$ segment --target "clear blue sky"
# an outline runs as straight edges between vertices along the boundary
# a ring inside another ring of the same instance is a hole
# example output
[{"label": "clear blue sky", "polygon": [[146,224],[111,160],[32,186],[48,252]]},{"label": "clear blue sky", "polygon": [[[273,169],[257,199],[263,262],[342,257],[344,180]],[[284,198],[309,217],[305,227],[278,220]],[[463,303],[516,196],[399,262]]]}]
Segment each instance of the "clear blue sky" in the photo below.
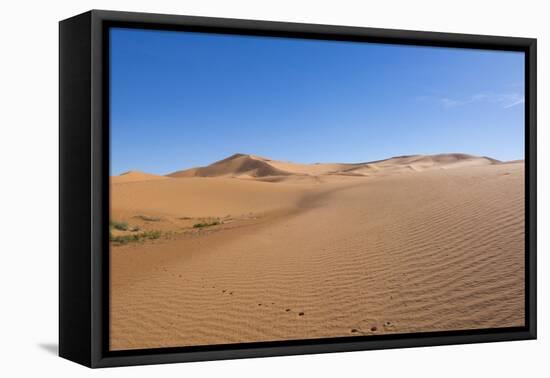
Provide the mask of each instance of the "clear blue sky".
[{"label": "clear blue sky", "polygon": [[111,32],[111,175],[133,170],[164,174],[191,167],[205,165],[238,152],[297,162],[359,162],[376,160],[398,155],[458,152],[489,156],[502,160],[523,159],[524,155],[524,58],[523,53],[324,41],[114,28]]}]

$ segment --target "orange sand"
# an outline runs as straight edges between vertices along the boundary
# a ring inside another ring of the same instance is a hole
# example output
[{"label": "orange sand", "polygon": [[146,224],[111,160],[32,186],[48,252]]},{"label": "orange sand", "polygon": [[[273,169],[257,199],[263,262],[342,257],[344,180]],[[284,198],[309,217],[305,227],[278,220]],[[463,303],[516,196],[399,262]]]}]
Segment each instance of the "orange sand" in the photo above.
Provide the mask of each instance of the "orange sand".
[{"label": "orange sand", "polygon": [[[112,219],[133,225],[141,231],[121,231],[122,235],[151,230],[162,230],[161,238],[111,246],[111,346],[112,350],[330,337],[520,326],[524,325],[524,162],[501,163],[491,159],[458,154],[393,158],[378,162],[354,164],[295,164],[246,155],[235,155],[211,166],[174,173],[168,177],[140,174],[133,178],[112,177]],[[193,228],[199,222],[213,225]]]}]

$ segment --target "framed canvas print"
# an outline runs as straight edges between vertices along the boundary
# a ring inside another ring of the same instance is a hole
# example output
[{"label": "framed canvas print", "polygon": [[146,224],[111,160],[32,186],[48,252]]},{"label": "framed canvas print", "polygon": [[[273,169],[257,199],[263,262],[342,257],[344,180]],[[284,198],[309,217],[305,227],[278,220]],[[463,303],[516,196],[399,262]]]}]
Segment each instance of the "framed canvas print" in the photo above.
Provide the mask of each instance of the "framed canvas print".
[{"label": "framed canvas print", "polygon": [[536,338],[536,45],[535,39],[102,11],[93,11],[60,22],[60,356],[91,367],[145,364],[529,339]]}]

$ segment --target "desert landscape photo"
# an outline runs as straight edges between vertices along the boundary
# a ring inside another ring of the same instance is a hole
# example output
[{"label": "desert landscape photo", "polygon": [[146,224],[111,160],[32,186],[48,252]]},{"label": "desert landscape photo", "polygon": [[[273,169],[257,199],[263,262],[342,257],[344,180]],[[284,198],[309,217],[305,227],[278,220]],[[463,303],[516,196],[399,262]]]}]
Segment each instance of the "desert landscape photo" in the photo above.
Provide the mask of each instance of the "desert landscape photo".
[{"label": "desert landscape photo", "polygon": [[[334,42],[273,40],[264,48],[260,37],[226,37],[177,32],[140,32],[122,29],[112,35],[110,224],[109,307],[110,350],[121,350],[325,338],[520,327],[525,325],[525,195],[522,65],[514,54],[426,48],[344,45]],[[207,59],[222,53],[225,64]],[[199,46],[194,54],[187,53],[189,46]]]}]

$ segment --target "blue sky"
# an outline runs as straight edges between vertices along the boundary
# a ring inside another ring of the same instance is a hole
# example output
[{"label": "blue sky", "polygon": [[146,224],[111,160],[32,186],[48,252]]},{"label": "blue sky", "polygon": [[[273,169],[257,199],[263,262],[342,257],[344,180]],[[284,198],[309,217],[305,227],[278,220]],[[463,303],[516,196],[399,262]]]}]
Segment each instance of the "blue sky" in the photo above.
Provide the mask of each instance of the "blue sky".
[{"label": "blue sky", "polygon": [[111,32],[111,97],[110,114],[111,136],[111,175],[133,170],[164,174],[191,167],[206,165],[238,152],[297,162],[363,162],[401,155],[458,152],[489,156],[501,160],[524,159],[524,53],[260,37],[113,28]]}]

